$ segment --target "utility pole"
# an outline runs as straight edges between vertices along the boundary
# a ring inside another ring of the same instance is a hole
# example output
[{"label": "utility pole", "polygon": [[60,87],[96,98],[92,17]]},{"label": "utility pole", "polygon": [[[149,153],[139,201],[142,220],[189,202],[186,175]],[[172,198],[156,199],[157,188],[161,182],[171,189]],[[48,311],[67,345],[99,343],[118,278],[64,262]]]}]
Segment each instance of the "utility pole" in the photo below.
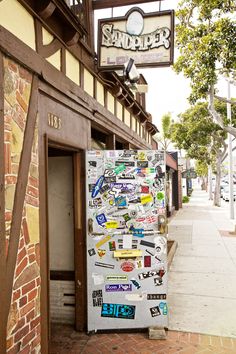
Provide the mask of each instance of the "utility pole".
[{"label": "utility pole", "polygon": [[[230,219],[234,219],[234,204],[233,185],[233,165],[232,146],[232,136],[229,132],[228,135],[228,145],[229,165],[229,199],[230,215]],[[230,80],[228,77],[227,84],[227,100],[228,98],[227,107],[227,118],[230,123],[230,127],[231,125],[231,102],[230,104],[231,97],[230,84]]]}]

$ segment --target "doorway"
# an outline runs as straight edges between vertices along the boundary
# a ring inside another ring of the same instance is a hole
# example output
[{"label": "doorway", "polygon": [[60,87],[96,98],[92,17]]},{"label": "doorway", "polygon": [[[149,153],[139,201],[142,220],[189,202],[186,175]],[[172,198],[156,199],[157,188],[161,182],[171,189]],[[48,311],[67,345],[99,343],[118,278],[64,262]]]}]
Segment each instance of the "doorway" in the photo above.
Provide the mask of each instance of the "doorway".
[{"label": "doorway", "polygon": [[49,311],[49,333],[51,342],[57,337],[67,328],[79,330],[83,330],[85,326],[85,305],[86,289],[85,276],[86,272],[85,265],[85,257],[82,236],[84,233],[82,206],[84,205],[84,199],[82,191],[86,188],[81,188],[83,182],[82,173],[82,156],[79,152],[64,150],[59,148],[48,146],[48,167],[47,171],[48,187],[48,262],[49,267],[48,272],[49,293],[48,297]]}]

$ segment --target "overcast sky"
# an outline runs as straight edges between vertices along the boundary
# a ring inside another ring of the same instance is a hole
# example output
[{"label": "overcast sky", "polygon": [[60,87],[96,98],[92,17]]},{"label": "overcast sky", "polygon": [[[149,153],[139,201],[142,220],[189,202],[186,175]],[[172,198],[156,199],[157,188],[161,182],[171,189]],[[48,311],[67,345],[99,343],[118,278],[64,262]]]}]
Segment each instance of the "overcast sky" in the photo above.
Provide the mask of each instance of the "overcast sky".
[{"label": "overcast sky", "polygon": [[[144,75],[147,82],[149,90],[146,96],[146,110],[152,114],[153,118],[153,123],[157,125],[159,129],[161,118],[166,112],[171,112],[173,119],[180,113],[185,111],[189,106],[188,100],[187,100],[190,93],[189,82],[182,74],[178,75],[175,73],[171,67],[158,67],[160,68],[142,69],[138,70]],[[139,4],[138,7],[142,8],[145,13],[159,11],[159,2],[155,1],[147,4]],[[166,10],[177,9],[178,0],[165,0],[161,2],[161,10]],[[116,17],[125,15],[126,13],[132,6],[124,6],[124,7],[113,8],[113,16]],[[99,18],[104,18],[111,17],[111,9],[105,9],[96,11],[95,17],[95,21]],[[225,96],[227,95],[227,87],[223,81],[219,85],[220,93]],[[232,90],[232,94],[236,95],[236,90]],[[175,59],[177,54],[175,50]]]}]

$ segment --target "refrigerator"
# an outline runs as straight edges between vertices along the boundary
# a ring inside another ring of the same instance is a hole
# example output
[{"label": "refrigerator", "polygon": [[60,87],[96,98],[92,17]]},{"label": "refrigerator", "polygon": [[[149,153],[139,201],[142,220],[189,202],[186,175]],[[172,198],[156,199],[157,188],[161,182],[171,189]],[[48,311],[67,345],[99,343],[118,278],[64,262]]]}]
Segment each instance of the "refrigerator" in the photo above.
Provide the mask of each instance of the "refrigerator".
[{"label": "refrigerator", "polygon": [[88,331],[145,328],[152,326],[168,327],[167,284],[167,233],[165,191],[165,152],[157,150],[93,150],[86,153],[86,194],[87,206],[86,210],[87,226],[87,275]]}]

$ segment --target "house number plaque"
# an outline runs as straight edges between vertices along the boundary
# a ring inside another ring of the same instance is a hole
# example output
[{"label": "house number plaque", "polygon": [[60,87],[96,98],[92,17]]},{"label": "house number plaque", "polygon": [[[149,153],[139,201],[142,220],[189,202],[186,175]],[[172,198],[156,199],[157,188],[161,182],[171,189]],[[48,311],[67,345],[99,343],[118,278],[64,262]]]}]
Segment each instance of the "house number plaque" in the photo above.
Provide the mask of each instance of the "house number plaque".
[{"label": "house number plaque", "polygon": [[51,113],[48,113],[48,125],[53,128],[59,130],[61,129],[62,125],[61,118],[60,118],[57,116]]}]

